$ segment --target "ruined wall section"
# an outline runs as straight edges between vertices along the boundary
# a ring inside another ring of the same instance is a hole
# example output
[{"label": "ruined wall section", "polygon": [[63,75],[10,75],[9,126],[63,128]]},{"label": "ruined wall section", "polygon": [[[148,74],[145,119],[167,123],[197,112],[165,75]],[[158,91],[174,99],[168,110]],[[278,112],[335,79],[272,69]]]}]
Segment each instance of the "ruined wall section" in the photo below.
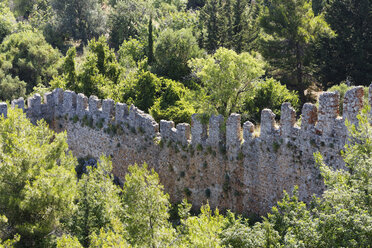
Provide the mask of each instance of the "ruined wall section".
[{"label": "ruined wall section", "polygon": [[[259,135],[255,134],[255,127],[249,120],[242,125],[240,114],[233,114],[224,122],[224,117],[212,115],[208,122],[198,114],[193,115],[191,125],[182,122],[176,126],[172,121],[161,120],[159,124],[149,115],[135,107],[120,103],[116,103],[110,99],[101,100],[94,96],[87,97],[82,94],[58,89],[41,97],[37,94],[27,100],[27,105],[23,98],[12,101],[11,106],[22,109],[34,124],[40,119],[45,119],[55,131],[67,131],[69,148],[76,157],[92,157],[97,158],[101,155],[111,156],[115,175],[123,179],[129,165],[146,162],[158,172],[162,183],[174,202],[178,202],[186,197],[196,208],[208,201],[212,207],[223,209],[231,209],[237,212],[263,214],[281,198],[284,190],[291,191],[295,184],[299,186],[300,199],[308,202],[313,194],[321,194],[324,188],[318,169],[314,165],[313,154],[318,151],[322,153],[327,164],[335,168],[345,168],[340,153],[347,141],[347,131],[344,123],[347,118],[352,124],[357,124],[357,115],[363,106],[363,87],[356,87],[345,93],[343,117],[339,117],[339,94],[334,92],[324,92],[319,99],[319,108],[309,102],[302,107],[301,122],[297,127],[296,113],[289,103],[282,104],[280,123],[276,123],[274,113],[267,108],[261,112],[261,123]],[[7,115],[8,106],[4,103],[0,103],[0,114]],[[369,91],[369,103],[372,104],[372,84]]]}]

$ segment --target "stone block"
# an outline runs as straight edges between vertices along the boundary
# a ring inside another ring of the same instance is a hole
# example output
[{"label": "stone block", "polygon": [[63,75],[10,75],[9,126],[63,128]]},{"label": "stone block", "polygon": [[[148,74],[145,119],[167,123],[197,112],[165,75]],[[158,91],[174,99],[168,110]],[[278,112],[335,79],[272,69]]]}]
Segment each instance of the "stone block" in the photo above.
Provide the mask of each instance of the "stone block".
[{"label": "stone block", "polygon": [[219,116],[212,115],[209,121],[209,133],[208,137],[207,142],[209,146],[218,146],[222,141],[223,143],[223,136],[222,128],[224,120],[223,116],[221,115],[217,115]]},{"label": "stone block", "polygon": [[245,142],[249,142],[249,141],[253,140],[254,124],[252,122],[248,121],[246,121],[243,125],[243,137]]},{"label": "stone block", "polygon": [[34,117],[39,117],[41,114],[41,98],[40,94],[36,94],[32,97],[28,98],[28,113],[32,115]]},{"label": "stone block", "polygon": [[100,107],[101,109],[101,100],[96,96],[93,95],[89,97],[89,114],[92,116],[96,116],[99,112]]},{"label": "stone block", "polygon": [[192,141],[190,142],[194,145],[201,144],[205,144],[205,143],[207,139],[207,135],[208,129],[207,125],[202,123],[200,119],[200,115],[196,114],[193,114],[191,118],[192,118],[191,131],[192,137]]},{"label": "stone block", "polygon": [[174,122],[172,121],[161,120],[160,123],[160,133],[162,138],[166,140],[173,140],[174,134],[176,131]]},{"label": "stone block", "polygon": [[104,99],[102,103],[102,113],[103,117],[105,120],[109,120],[114,117],[115,111],[114,113],[115,109],[114,111],[115,102],[111,99]]},{"label": "stone block", "polygon": [[305,103],[303,106],[302,110],[301,129],[304,132],[306,132],[314,129],[315,125],[317,121],[318,115],[317,107],[313,104],[309,103]]},{"label": "stone block", "polygon": [[76,106],[76,114],[79,118],[80,119],[85,118],[83,117],[87,114],[88,100],[88,99],[84,94],[80,93],[77,95]]},{"label": "stone block", "polygon": [[58,88],[54,90],[53,91],[54,102],[56,106],[62,106],[63,104],[63,99],[64,91],[62,89]]},{"label": "stone block", "polygon": [[25,98],[18,98],[20,99],[12,100],[11,105],[12,108],[15,108],[17,106],[18,108],[23,110],[23,112],[25,108],[24,99]]},{"label": "stone block", "polygon": [[1,102],[0,105],[0,116],[4,116],[4,118],[7,118],[7,104],[5,102]]},{"label": "stone block", "polygon": [[182,145],[187,145],[190,139],[190,131],[191,133],[190,125],[187,123],[178,123],[176,129],[177,137],[177,141],[181,142]]},{"label": "stone block", "polygon": [[63,114],[67,114],[71,117],[73,117],[75,115],[76,111],[76,93],[72,91],[66,90],[63,95]]},{"label": "stone block", "polygon": [[282,104],[281,109],[281,116],[280,123],[281,135],[286,137],[290,135],[295,124],[296,120],[296,113],[294,109],[291,105],[290,103],[286,102]]},{"label": "stone block", "polygon": [[357,116],[363,107],[363,103],[364,91],[362,86],[358,86],[351,89],[346,92],[344,97],[343,110],[343,119],[346,120],[346,119],[352,124],[356,124],[358,123]]},{"label": "stone block", "polygon": [[128,106],[125,104],[121,103],[117,103],[115,107],[115,120],[117,124],[118,124],[124,121],[125,117],[127,117],[129,114]]},{"label": "stone block", "polygon": [[239,114],[233,113],[228,117],[226,125],[226,147],[228,152],[236,153],[240,148],[241,142],[242,142],[241,127],[241,115]]},{"label": "stone block", "polygon": [[339,93],[337,92],[325,92],[320,95],[319,100],[318,122],[316,126],[317,131],[318,131],[326,135],[328,135],[332,133],[335,121],[338,116],[339,112]]},{"label": "stone block", "polygon": [[263,109],[261,113],[261,119],[260,134],[260,138],[264,139],[270,139],[273,135],[275,131],[275,117],[276,115],[269,109]]}]

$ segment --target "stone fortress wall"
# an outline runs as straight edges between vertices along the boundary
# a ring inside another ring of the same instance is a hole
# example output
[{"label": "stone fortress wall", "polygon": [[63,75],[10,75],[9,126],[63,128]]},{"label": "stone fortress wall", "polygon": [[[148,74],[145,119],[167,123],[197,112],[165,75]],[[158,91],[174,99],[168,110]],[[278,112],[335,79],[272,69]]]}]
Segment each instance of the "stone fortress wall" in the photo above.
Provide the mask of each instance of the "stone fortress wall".
[{"label": "stone fortress wall", "polygon": [[[56,132],[66,131],[70,150],[78,158],[92,157],[97,159],[101,155],[111,156],[113,165],[113,173],[123,181],[128,165],[146,162],[158,172],[161,181],[172,202],[179,202],[185,197],[197,208],[207,201],[213,207],[232,210],[239,213],[250,214],[264,214],[282,197],[283,190],[290,191],[298,184],[300,199],[308,202],[314,194],[320,195],[324,188],[318,169],[315,165],[313,154],[319,150],[328,164],[335,168],[344,168],[340,153],[347,139],[347,130],[344,123],[346,118],[352,123],[357,123],[357,115],[363,106],[363,87],[355,87],[346,93],[343,105],[343,116],[339,118],[339,96],[337,92],[326,92],[320,95],[318,109],[314,104],[307,103],[303,106],[301,118],[301,127],[296,126],[296,113],[289,103],[283,103],[281,110],[280,126],[276,124],[274,113],[269,108],[262,111],[261,118],[260,135],[256,138],[254,125],[250,122],[245,122],[242,127],[240,114],[233,114],[227,119],[225,127],[223,116],[212,116],[207,124],[201,121],[197,114],[192,115],[192,125],[182,123],[175,126],[173,122],[163,120],[158,124],[152,117],[133,106],[115,102],[109,99],[101,100],[94,96],[88,98],[82,94],[58,89],[44,95],[43,100],[38,93],[27,100],[27,108],[23,98],[12,101],[11,106],[23,109],[34,124],[38,119],[45,119]],[[0,103],[0,114],[7,115],[7,103]],[[372,83],[369,89],[369,104],[372,105]]]}]

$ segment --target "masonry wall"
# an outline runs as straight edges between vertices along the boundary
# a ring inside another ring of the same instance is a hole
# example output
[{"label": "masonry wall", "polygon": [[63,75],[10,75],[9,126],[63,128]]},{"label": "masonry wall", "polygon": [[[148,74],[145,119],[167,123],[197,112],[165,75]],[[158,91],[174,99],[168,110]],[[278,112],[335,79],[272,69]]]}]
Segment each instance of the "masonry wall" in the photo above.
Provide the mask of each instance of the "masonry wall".
[{"label": "masonry wall", "polygon": [[[309,102],[303,106],[301,117],[301,127],[296,126],[296,113],[289,103],[282,104],[280,123],[276,123],[274,113],[268,109],[262,110],[260,134],[257,138],[254,134],[255,126],[249,122],[241,123],[240,115],[234,113],[226,120],[226,128],[223,128],[224,120],[222,116],[212,116],[208,123],[203,123],[197,114],[193,115],[191,125],[183,123],[175,126],[173,122],[163,120],[158,123],[149,115],[133,106],[115,102],[109,99],[101,100],[94,96],[87,97],[82,94],[58,89],[44,95],[43,99],[38,94],[28,99],[26,108],[24,99],[13,100],[10,107],[22,108],[33,123],[42,118],[46,120],[55,131],[67,131],[69,149],[79,158],[92,157],[97,158],[101,155],[111,156],[113,164],[113,173],[123,180],[129,164],[146,162],[159,173],[161,182],[174,203],[186,197],[197,208],[208,201],[211,206],[247,214],[251,213],[264,214],[281,198],[284,190],[291,191],[295,184],[299,186],[300,199],[308,202],[313,194],[321,194],[324,188],[318,169],[314,165],[313,153],[319,151],[323,154],[326,163],[335,168],[344,168],[340,153],[347,139],[347,131],[344,123],[346,118],[352,123],[357,124],[356,116],[363,106],[363,87],[355,87],[347,92],[344,99],[343,116],[339,116],[339,93],[326,92],[319,97],[319,108]],[[4,103],[0,103],[0,114],[7,115],[8,106]],[[369,102],[372,103],[372,84],[370,87]]]}]

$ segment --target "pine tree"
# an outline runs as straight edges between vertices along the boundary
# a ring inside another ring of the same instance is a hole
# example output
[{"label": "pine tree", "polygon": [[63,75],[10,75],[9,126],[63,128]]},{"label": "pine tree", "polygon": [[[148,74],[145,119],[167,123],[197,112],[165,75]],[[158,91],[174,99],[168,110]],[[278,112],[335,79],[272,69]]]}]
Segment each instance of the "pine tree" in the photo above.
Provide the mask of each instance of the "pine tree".
[{"label": "pine tree", "polygon": [[312,76],[318,67],[314,63],[314,59],[312,49],[314,44],[318,42],[321,35],[332,35],[333,33],[321,15],[315,17],[312,10],[311,1],[307,0],[270,0],[260,19],[260,24],[264,31],[261,41],[261,51],[264,56],[272,66],[271,74],[281,79],[285,83],[296,88],[299,92],[302,102],[306,101],[305,96],[305,91],[309,85],[313,80]]},{"label": "pine tree", "polygon": [[152,64],[154,61],[153,44],[153,29],[152,20],[152,16],[150,16],[148,27],[148,60],[149,64]]},{"label": "pine tree", "polygon": [[326,20],[332,29],[336,32],[337,36],[331,39],[326,37],[322,39],[320,50],[317,55],[322,66],[320,74],[323,83],[337,84],[342,81],[348,78],[356,85],[368,85],[372,80],[372,1],[368,0],[361,0],[357,1],[351,0],[331,0],[326,6],[324,12]]}]

